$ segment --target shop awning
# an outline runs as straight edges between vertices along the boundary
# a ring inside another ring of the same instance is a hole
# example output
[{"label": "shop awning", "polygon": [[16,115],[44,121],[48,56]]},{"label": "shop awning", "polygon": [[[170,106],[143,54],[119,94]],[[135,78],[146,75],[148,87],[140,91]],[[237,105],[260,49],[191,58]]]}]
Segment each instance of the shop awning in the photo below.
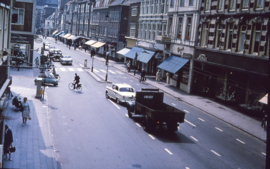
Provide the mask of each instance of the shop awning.
[{"label": "shop awning", "polygon": [[66,38],[67,39],[69,40],[76,36],[72,35]]},{"label": "shop awning", "polygon": [[56,33],[54,36],[58,36],[63,33],[61,32]]},{"label": "shop awning", "polygon": [[70,36],[72,34],[67,34],[62,37],[65,38],[66,38]]},{"label": "shop awning", "polygon": [[144,49],[137,47],[133,47],[131,50],[124,55],[125,56],[129,58],[134,59],[135,57],[136,51],[138,55],[141,54],[141,53]]},{"label": "shop awning", "polygon": [[87,45],[91,45],[97,42],[98,41],[92,40],[90,40],[85,43]]},{"label": "shop awning", "polygon": [[138,56],[137,60],[144,63],[148,63],[150,59],[154,56],[155,52],[147,50],[145,50],[141,52]]},{"label": "shop awning", "polygon": [[171,55],[171,56],[164,61],[159,65],[158,64],[158,68],[159,68],[174,74],[184,66],[189,60],[190,59],[185,59],[178,56]]},{"label": "shop awning", "polygon": [[124,48],[117,52],[117,54],[119,54],[124,55],[130,51],[132,49]]},{"label": "shop awning", "polygon": [[71,39],[71,40],[75,40],[82,37],[83,36],[76,36],[72,38]]},{"label": "shop awning", "polygon": [[106,44],[101,42],[97,42],[93,44],[90,46],[94,48],[99,48],[105,45]]},{"label": "shop awning", "polygon": [[58,31],[59,30],[57,30],[53,32],[52,35],[56,34]]},{"label": "shop awning", "polygon": [[268,95],[267,93],[264,97],[259,100],[259,102],[263,103],[267,105],[268,105]]},{"label": "shop awning", "polygon": [[65,35],[67,34],[63,33],[58,37],[62,37],[61,38]]}]

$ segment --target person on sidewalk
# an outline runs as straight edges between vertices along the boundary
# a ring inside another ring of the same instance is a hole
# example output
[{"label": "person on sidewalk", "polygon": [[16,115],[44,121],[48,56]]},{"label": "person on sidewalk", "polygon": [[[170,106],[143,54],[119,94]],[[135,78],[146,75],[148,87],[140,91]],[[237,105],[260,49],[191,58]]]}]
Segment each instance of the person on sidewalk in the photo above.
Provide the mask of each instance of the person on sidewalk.
[{"label": "person on sidewalk", "polygon": [[5,131],[4,146],[4,158],[7,159],[7,155],[9,152],[9,158],[10,162],[12,160],[10,151],[9,150],[12,145],[13,139],[12,131],[9,129],[7,125],[5,125]]},{"label": "person on sidewalk", "polygon": [[30,108],[29,104],[27,100],[27,97],[24,97],[24,99],[22,103],[22,115],[23,125],[25,125],[27,121],[28,116],[29,118],[30,112]]},{"label": "person on sidewalk", "polygon": [[139,81],[145,81],[145,79],[146,71],[143,69],[142,68],[141,75],[141,80]]},{"label": "person on sidewalk", "polygon": [[156,81],[159,82],[161,77],[161,73],[159,69],[158,70],[156,74]]},{"label": "person on sidewalk", "polygon": [[91,49],[91,57],[94,57],[95,53],[94,49]]},{"label": "person on sidewalk", "polygon": [[264,111],[264,116],[262,122],[261,127],[265,129],[263,130],[266,131],[267,121],[267,115]]}]

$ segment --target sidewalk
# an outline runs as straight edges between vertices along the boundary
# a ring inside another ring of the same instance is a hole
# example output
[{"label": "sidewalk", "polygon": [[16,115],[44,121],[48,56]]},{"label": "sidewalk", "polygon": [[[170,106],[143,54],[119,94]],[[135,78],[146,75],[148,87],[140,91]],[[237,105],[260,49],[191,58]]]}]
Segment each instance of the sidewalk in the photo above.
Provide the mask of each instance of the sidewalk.
[{"label": "sidewalk", "polygon": [[12,161],[7,160],[3,159],[3,168],[38,169],[42,168],[46,169],[49,168],[51,169],[56,168],[56,162],[54,156],[54,151],[50,137],[49,122],[48,108],[47,103],[47,98],[46,94],[43,102],[35,98],[36,88],[33,81],[35,76],[40,71],[36,69],[22,69],[18,72],[17,69],[11,69],[10,73],[13,78],[11,89],[14,96],[20,94],[21,98],[27,97],[29,102],[31,111],[30,115],[32,119],[27,121],[26,125],[22,126],[22,116],[20,112],[12,105],[12,98],[10,101],[7,113],[6,123],[13,132],[13,144],[16,148],[16,152],[11,154]]},{"label": "sidewalk", "polygon": [[[247,116],[241,113],[224,106],[224,105],[220,104],[209,99],[194,95],[188,94],[164,82],[156,82],[154,77],[146,76],[147,78],[146,84],[147,83],[155,87],[176,98],[180,101],[184,102],[197,108],[231,125],[236,127],[241,130],[265,142],[266,140],[266,133],[261,126],[261,122]],[[117,62],[110,60],[109,65],[115,68],[124,72],[126,71],[126,67],[123,62]],[[100,61],[105,62],[103,56],[95,55],[95,59]],[[101,80],[93,73],[88,73],[99,82]],[[135,77],[139,79],[140,75],[137,73]],[[128,73],[129,75],[134,76],[133,72]],[[80,51],[83,52],[85,51]]]}]

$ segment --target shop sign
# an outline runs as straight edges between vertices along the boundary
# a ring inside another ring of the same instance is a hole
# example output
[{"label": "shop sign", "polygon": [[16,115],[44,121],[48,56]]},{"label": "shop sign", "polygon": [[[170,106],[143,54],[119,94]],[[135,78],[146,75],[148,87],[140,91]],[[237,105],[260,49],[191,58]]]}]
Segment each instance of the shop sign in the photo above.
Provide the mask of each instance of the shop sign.
[{"label": "shop sign", "polygon": [[11,36],[11,43],[17,43],[28,44],[32,44],[34,39],[34,35],[24,35],[16,34],[12,33]]}]

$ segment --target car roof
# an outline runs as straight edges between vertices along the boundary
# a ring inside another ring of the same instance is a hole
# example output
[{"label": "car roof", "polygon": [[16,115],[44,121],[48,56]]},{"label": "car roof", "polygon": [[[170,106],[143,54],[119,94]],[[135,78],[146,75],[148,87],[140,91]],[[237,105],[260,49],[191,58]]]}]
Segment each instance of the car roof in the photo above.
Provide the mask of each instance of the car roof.
[{"label": "car roof", "polygon": [[112,85],[115,85],[121,88],[122,87],[128,87],[132,88],[133,87],[128,84],[124,84],[119,83],[115,84]]},{"label": "car roof", "polygon": [[72,57],[70,55],[62,55],[65,56],[69,56]]}]

